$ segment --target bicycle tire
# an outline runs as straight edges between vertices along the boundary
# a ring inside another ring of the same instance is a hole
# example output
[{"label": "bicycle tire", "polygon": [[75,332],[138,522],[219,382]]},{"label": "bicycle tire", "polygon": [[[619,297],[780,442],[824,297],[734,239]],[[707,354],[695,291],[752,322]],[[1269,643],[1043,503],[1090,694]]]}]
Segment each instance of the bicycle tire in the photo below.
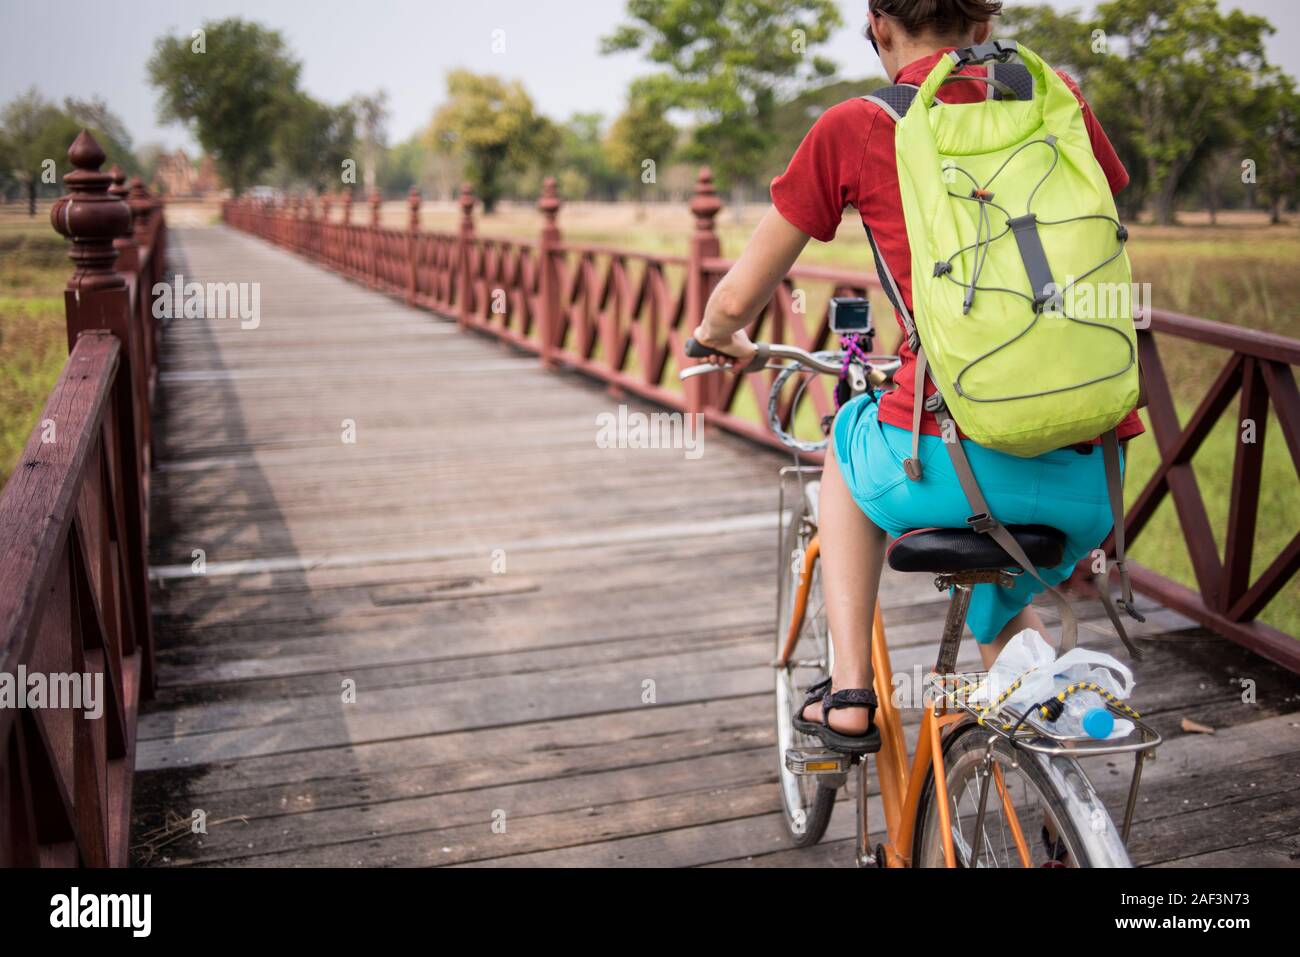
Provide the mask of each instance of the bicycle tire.
[{"label": "bicycle tire", "polygon": [[[825,834],[833,813],[838,788],[827,787],[815,778],[800,780],[785,768],[785,748],[796,742],[820,748],[820,743],[796,732],[791,723],[792,715],[803,695],[793,680],[792,670],[774,668],[777,769],[786,831],[795,847],[807,847],[817,844]],[[808,515],[807,503],[801,500],[783,540],[781,551],[782,564],[778,572],[780,584],[781,608],[776,636],[776,655],[782,650],[793,608],[793,599],[799,583],[796,560],[807,543],[800,532]],[[820,607],[820,577],[815,568],[815,578],[810,586],[808,606],[809,610]]]},{"label": "bicycle tire", "polygon": [[[1132,866],[1117,829],[1086,775],[1072,758],[1061,756],[1046,757],[1012,747],[1006,739],[999,736],[994,741],[994,759],[1007,767],[1014,758],[1017,771],[1033,786],[1051,816],[1068,853],[1069,866],[1083,868]],[[912,852],[912,867],[942,866],[942,847],[939,842],[933,769],[929,770],[918,807]],[[950,794],[964,783],[962,775],[963,762],[978,761],[985,751],[989,732],[971,721],[956,727],[944,742],[943,755]],[[1040,866],[1048,866],[1050,859],[1038,833],[1039,822],[1036,818],[1024,837]],[[991,791],[988,805],[990,815],[995,810],[996,794]],[[986,816],[986,837],[991,818]]]}]

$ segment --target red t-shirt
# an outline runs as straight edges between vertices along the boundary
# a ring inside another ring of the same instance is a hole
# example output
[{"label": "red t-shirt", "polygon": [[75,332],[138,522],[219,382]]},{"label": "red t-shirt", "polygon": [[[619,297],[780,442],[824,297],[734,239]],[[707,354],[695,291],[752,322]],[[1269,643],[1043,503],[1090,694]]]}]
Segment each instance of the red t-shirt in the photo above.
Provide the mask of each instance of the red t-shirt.
[{"label": "red t-shirt", "polygon": [[[893,274],[909,312],[912,307],[911,261],[896,167],[894,121],[875,103],[857,97],[834,106],[821,115],[802,142],[785,172],[771,183],[771,201],[787,221],[810,236],[826,243],[835,237],[845,207],[854,207],[871,231],[880,252]],[[899,351],[901,365],[895,376],[897,388],[881,398],[879,420],[911,431],[916,358],[904,335]],[[1128,184],[1129,177],[1102,128],[1072,78],[1059,74],[1078,98],[1094,152],[1114,194]],[[893,82],[920,85],[946,50],[941,50],[901,68]],[[987,96],[983,83],[954,83],[942,88],[944,103],[974,102]],[[1118,425],[1120,439],[1142,433],[1143,425],[1134,410]],[[925,411],[920,424],[925,434],[941,435],[935,414]],[[932,382],[927,381],[926,395],[936,391]],[[971,71],[983,76],[984,67],[971,67]]]}]

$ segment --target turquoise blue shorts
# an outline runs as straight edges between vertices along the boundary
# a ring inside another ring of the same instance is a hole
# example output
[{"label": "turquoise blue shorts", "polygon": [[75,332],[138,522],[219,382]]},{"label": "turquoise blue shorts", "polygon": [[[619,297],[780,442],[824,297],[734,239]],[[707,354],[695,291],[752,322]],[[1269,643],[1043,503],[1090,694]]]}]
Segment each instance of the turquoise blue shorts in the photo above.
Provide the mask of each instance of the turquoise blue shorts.
[{"label": "turquoise blue shorts", "polygon": [[[964,527],[971,510],[940,437],[922,434],[918,452],[924,470],[920,482],[907,479],[902,462],[910,456],[911,432],[878,421],[877,395],[867,394],[851,400],[838,412],[833,431],[835,453],[843,479],[858,504],[872,522],[895,538],[908,530],[930,527]],[[1022,459],[962,440],[973,471],[996,519],[1006,524],[1044,524],[1061,530],[1066,536],[1065,559],[1055,568],[1038,571],[1053,586],[1067,578],[1079,560],[1100,545],[1113,526],[1100,446],[1087,446],[1090,455],[1068,448]],[[1031,576],[1020,575],[1011,589],[985,583],[974,587],[966,623],[978,642],[987,643],[1043,589]]]}]

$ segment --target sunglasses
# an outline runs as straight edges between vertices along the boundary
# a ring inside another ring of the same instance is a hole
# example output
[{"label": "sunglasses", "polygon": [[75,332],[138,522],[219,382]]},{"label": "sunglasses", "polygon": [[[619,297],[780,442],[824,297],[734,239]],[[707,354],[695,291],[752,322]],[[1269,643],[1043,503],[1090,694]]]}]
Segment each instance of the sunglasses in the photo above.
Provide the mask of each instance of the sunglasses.
[{"label": "sunglasses", "polygon": [[[879,47],[872,31],[870,19],[864,25],[862,31],[865,38],[869,41],[877,55],[879,55]],[[869,7],[868,13],[876,12]]]}]

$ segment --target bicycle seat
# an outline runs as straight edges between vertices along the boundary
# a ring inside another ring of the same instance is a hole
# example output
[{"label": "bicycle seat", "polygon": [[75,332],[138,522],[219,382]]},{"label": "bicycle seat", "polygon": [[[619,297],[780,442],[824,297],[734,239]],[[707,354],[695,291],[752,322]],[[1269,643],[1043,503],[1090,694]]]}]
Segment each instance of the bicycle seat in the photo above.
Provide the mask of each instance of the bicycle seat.
[{"label": "bicycle seat", "polygon": [[[944,574],[965,571],[988,570],[1020,567],[988,534],[965,528],[927,528],[905,532],[891,544],[887,556],[890,567],[899,571]],[[1041,568],[1055,567],[1062,562],[1065,541],[1065,534],[1054,528],[1043,525],[1006,526],[1033,564]]]}]

